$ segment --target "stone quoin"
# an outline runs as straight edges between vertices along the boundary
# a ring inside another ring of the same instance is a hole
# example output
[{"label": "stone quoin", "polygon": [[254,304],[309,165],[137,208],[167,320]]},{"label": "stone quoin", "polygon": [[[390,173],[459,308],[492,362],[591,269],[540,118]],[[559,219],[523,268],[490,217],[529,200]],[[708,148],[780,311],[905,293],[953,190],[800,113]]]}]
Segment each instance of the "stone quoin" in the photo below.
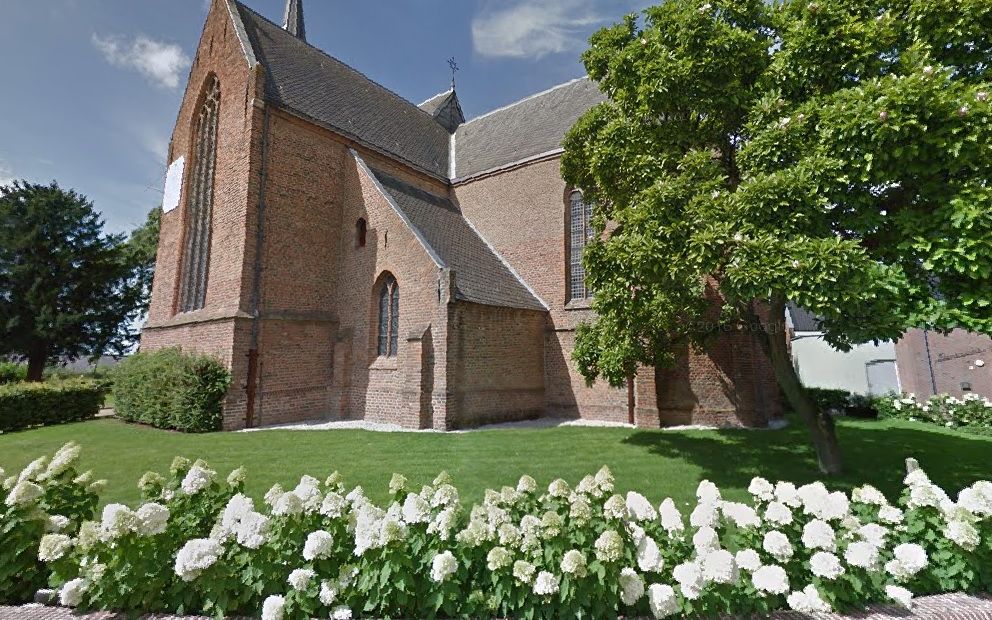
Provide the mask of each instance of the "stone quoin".
[{"label": "stone quoin", "polygon": [[168,151],[171,184],[180,188],[178,203],[163,214],[151,306],[140,344],[145,351],[172,345],[218,356],[232,369],[232,383],[224,405],[224,429],[312,420],[361,419],[418,428],[455,429],[494,422],[550,416],[624,422],[632,415],[637,425],[714,424],[761,426],[780,414],[779,398],[768,360],[752,336],[742,332],[723,333],[706,352],[687,351],[675,369],[641,368],[626,388],[586,383],[571,360],[576,326],[592,317],[579,259],[588,234],[588,209],[576,188],[567,187],[558,169],[563,135],[584,112],[604,99],[594,82],[580,78],[466,121],[454,87],[416,106],[306,42],[302,1],[290,0],[281,26],[232,0],[212,0]]}]

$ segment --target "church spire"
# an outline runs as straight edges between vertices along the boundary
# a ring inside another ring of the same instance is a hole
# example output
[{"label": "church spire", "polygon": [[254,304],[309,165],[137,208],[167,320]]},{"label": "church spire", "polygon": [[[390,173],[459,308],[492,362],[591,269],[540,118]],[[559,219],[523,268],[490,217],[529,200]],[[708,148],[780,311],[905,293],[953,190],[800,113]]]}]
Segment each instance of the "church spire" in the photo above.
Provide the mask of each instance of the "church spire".
[{"label": "church spire", "polygon": [[306,35],[302,0],[287,0],[284,24],[284,29],[291,34],[306,42]]}]

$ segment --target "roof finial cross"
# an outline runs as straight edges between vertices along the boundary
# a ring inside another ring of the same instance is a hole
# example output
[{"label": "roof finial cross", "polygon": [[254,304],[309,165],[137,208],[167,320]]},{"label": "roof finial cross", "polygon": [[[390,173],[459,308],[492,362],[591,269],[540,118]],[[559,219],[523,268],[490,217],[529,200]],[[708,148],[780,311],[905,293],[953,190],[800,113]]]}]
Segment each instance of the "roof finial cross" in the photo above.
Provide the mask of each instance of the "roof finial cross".
[{"label": "roof finial cross", "polygon": [[459,69],[454,57],[450,57],[447,62],[451,70],[452,77],[451,82],[451,89],[454,90],[455,88],[455,74]]}]

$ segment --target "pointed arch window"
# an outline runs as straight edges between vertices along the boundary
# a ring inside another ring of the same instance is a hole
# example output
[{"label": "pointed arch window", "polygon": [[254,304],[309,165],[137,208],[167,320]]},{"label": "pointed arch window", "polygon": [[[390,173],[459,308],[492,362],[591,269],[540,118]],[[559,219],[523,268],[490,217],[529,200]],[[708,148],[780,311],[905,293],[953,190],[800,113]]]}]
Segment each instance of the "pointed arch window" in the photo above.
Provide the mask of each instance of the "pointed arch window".
[{"label": "pointed arch window", "polygon": [[570,224],[569,265],[569,298],[574,301],[589,298],[589,292],[586,282],[586,276],[582,262],[582,256],[586,246],[595,234],[590,223],[592,211],[592,205],[584,200],[583,195],[580,190],[574,190],[569,197],[569,220]]},{"label": "pointed arch window", "polygon": [[379,357],[396,357],[398,348],[399,306],[399,288],[396,279],[391,275],[387,275],[383,282],[379,292],[378,352]]},{"label": "pointed arch window", "polygon": [[200,309],[205,306],[209,265],[213,197],[220,98],[220,84],[215,75],[207,87],[205,98],[195,119],[195,128],[192,158],[192,170],[187,187],[187,200],[185,218],[185,242],[178,308],[181,313]]},{"label": "pointed arch window", "polygon": [[363,218],[359,218],[356,223],[356,247],[365,247],[367,240],[367,221]]}]

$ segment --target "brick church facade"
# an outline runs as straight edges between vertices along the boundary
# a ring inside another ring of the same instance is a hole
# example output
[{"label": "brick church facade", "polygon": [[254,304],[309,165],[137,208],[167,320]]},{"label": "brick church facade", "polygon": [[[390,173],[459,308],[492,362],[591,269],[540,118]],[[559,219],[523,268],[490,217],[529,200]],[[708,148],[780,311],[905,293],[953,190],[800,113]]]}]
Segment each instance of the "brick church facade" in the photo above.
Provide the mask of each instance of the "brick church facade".
[{"label": "brick church facade", "polygon": [[604,98],[594,83],[582,78],[466,121],[453,89],[416,106],[307,43],[300,0],[289,0],[283,26],[273,23],[234,0],[213,0],[169,147],[170,166],[150,312],[141,337],[143,350],[175,346],[219,356],[233,373],[225,403],[224,426],[228,429],[311,420],[361,419],[420,428],[453,429],[493,422],[549,416],[628,421],[649,427],[693,423],[762,426],[779,411],[778,393],[766,358],[750,335],[726,333],[708,353],[687,352],[675,369],[642,368],[626,389],[585,383],[571,360],[576,326],[592,317],[579,259],[588,234],[590,206],[562,180],[559,169],[562,138],[574,120]]}]

